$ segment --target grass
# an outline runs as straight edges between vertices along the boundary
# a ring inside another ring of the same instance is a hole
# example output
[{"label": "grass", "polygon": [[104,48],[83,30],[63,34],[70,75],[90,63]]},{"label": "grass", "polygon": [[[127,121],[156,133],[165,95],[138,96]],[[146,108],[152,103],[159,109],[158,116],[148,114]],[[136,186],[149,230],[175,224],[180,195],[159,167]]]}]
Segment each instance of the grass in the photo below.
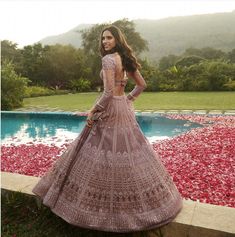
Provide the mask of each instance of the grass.
[{"label": "grass", "polygon": [[[177,109],[177,110],[184,109],[196,110],[199,109],[210,110],[215,109],[224,110],[235,109],[235,92],[154,92],[143,92],[140,96],[134,103],[135,109],[138,110],[159,110],[166,109],[164,110]],[[78,93],[76,94],[58,95],[52,96],[48,96],[29,98],[24,99],[24,107],[36,107],[51,108],[55,108],[67,111],[86,111],[90,109],[100,94],[98,93]]]},{"label": "grass", "polygon": [[37,205],[35,198],[27,196],[20,192],[9,192],[6,194],[1,196],[1,201],[2,205],[1,212],[1,228],[2,236],[7,237],[51,237],[162,237],[161,229],[157,229],[152,231],[144,231],[132,233],[114,233],[91,230],[77,227],[69,224],[62,219],[51,212],[49,208],[43,205]]}]

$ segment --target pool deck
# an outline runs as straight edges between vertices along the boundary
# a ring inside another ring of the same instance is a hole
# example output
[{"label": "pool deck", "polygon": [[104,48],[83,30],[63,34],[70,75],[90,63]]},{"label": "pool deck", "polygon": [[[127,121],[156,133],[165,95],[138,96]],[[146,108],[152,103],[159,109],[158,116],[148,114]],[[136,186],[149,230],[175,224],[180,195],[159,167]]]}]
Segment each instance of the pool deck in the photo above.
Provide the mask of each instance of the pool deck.
[{"label": "pool deck", "polygon": [[[164,237],[197,237],[201,236],[206,237],[230,237],[235,236],[235,227],[234,223],[235,217],[235,208],[228,207],[208,204],[198,202],[189,200],[183,200],[183,208],[174,220],[170,223],[161,228],[162,233]],[[40,179],[40,177],[28,176],[15,173],[5,172],[1,172],[1,191],[2,195],[7,195],[11,193],[17,192],[21,192],[29,198],[34,198],[37,205],[42,205],[41,201],[33,192],[32,194],[32,189]],[[150,235],[153,237],[157,237],[157,235]]]},{"label": "pool deck", "polygon": [[[166,110],[135,110],[136,113],[147,113],[166,114],[211,114],[211,115],[215,114],[222,115],[235,115],[235,109],[221,110],[216,110],[198,109],[192,110],[188,109],[174,110],[168,109],[164,109]],[[48,112],[46,111],[55,112],[61,112],[80,113],[85,113],[89,111],[80,111],[76,110],[68,111],[62,110],[58,108],[48,108],[44,106],[38,106],[36,107],[28,107],[20,108],[13,111],[18,112],[16,111],[21,112]]]}]

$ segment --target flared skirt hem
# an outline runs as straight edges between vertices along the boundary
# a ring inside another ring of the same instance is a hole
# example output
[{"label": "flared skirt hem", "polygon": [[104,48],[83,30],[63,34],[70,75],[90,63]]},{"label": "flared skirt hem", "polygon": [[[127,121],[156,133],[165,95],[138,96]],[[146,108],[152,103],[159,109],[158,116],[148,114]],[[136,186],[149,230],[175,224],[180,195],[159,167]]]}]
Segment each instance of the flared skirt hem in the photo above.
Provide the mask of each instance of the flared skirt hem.
[{"label": "flared skirt hem", "polygon": [[[142,231],[146,231],[162,227],[163,226],[168,224],[173,221],[181,210],[182,208],[182,201],[181,196],[178,200],[177,198],[175,205],[174,203],[175,208],[171,216],[159,222],[153,222],[137,226],[129,227],[130,228],[118,226],[114,227],[115,226],[109,227],[110,226],[99,225],[99,221],[97,225],[91,225],[90,223],[84,224],[77,221],[72,220],[66,216],[60,208],[52,207],[46,203],[43,202],[43,198],[38,194],[39,193],[33,192],[38,196],[45,206],[49,207],[52,212],[71,225],[86,229],[90,229],[100,231],[109,232],[122,233],[126,233]],[[152,213],[155,210],[151,210]]]}]

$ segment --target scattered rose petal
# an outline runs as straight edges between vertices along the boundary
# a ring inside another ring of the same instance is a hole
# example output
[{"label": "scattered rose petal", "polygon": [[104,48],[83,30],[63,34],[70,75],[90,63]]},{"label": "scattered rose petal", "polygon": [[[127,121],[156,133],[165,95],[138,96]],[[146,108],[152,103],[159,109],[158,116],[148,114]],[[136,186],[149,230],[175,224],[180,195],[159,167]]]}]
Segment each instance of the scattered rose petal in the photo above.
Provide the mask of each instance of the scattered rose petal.
[{"label": "scattered rose petal", "polygon": [[[203,127],[193,129],[183,134],[167,139],[156,141],[153,145],[154,150],[159,154],[163,163],[171,175],[182,196],[186,199],[224,206],[235,207],[235,116],[216,115],[196,115],[170,114],[165,116],[172,119],[179,119],[188,120],[185,126],[188,126],[192,122],[201,123]],[[74,139],[66,139],[62,141],[60,137],[52,137],[50,143],[40,141],[36,139],[25,144],[16,143],[21,139],[16,137],[12,137],[8,145],[2,145],[1,171],[11,172],[39,177],[42,177],[46,172],[66,149]]]}]

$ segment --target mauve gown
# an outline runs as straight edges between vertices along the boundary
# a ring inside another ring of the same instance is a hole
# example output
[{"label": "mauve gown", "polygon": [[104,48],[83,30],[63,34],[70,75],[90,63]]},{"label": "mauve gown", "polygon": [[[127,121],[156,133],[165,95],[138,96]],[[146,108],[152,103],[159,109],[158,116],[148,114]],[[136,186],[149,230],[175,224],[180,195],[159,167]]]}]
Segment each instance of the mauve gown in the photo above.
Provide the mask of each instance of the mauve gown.
[{"label": "mauve gown", "polygon": [[[104,90],[101,96],[97,100],[94,106],[98,110],[106,114],[89,129],[86,125],[82,132],[44,175],[35,186],[32,191],[41,199],[44,205],[50,207],[51,211],[72,225],[90,229],[114,232],[131,232],[156,228],[172,221],[182,208],[182,198],[174,183],[172,178],[169,174],[149,142],[142,132],[136,120],[132,102],[145,88],[137,85],[128,95],[114,96],[113,92],[118,88],[125,89],[126,81],[119,77],[122,68],[120,57],[117,53],[108,54],[102,58],[102,75],[104,86]],[[144,80],[138,70],[132,76],[137,80]]]}]

